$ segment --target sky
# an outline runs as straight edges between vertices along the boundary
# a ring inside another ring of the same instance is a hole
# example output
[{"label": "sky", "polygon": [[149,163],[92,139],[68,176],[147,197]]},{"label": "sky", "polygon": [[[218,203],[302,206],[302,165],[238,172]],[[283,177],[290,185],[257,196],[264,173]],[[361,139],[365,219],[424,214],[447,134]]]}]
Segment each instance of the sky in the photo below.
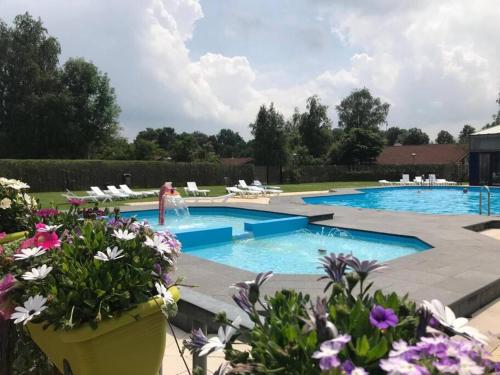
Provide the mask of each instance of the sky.
[{"label": "sky", "polygon": [[174,126],[178,132],[196,130],[211,134],[228,127],[249,138],[249,123],[254,121],[260,105],[272,103],[286,116],[290,116],[296,107],[303,112],[307,97],[316,94],[327,105],[333,122],[337,125],[335,106],[354,89],[365,87],[391,105],[387,126],[420,127],[434,138],[439,130],[446,129],[456,136],[466,122],[479,128],[489,121],[499,106],[495,103],[500,87],[500,51],[497,41],[500,30],[500,8],[496,0],[251,0],[0,0],[0,19],[10,24],[15,15],[26,12],[41,18],[50,34],[58,38],[62,46],[61,64],[69,57],[82,57],[93,62],[110,77],[122,110],[120,120],[124,135],[131,138],[146,127]]}]

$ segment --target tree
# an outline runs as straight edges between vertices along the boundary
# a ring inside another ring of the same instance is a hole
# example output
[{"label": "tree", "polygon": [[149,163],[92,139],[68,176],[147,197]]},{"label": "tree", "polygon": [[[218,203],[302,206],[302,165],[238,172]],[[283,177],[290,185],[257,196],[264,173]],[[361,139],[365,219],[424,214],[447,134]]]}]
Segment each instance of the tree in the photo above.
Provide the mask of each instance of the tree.
[{"label": "tree", "polygon": [[382,103],[381,99],[373,97],[367,88],[354,90],[350,95],[342,100],[340,104],[336,106],[339,120],[339,126],[348,132],[350,129],[357,128],[375,130],[379,130],[379,126],[385,122],[389,111],[390,105],[389,103]]},{"label": "tree", "polygon": [[[500,125],[500,109],[499,109],[496,114],[492,115],[492,122],[490,123],[485,124],[482,129],[486,129],[490,128],[494,126]],[[500,107],[500,92],[499,95],[496,101],[496,102]]]},{"label": "tree", "polygon": [[117,119],[119,112],[114,91],[110,86],[109,79],[92,64],[81,59],[69,59],[61,69],[58,63],[60,47],[56,39],[50,36],[40,20],[35,20],[28,13],[15,17],[13,28],[0,21],[0,157],[35,158],[86,158],[94,155],[117,135],[118,131]]},{"label": "tree", "polygon": [[451,135],[448,131],[442,130],[438,133],[436,140],[436,143],[439,144],[455,144],[456,142],[452,134]]},{"label": "tree", "polygon": [[307,111],[301,114],[298,120],[298,128],[302,143],[313,157],[318,158],[324,156],[327,152],[330,146],[332,140],[331,127],[331,121],[328,116],[328,106],[320,104],[320,100],[317,96],[313,96],[307,99]]},{"label": "tree", "polygon": [[402,143],[402,142],[406,136],[407,132],[407,130],[406,129],[402,129],[398,127],[389,127],[385,133],[386,144],[390,146],[392,146],[397,143]]},{"label": "tree", "polygon": [[139,160],[157,160],[166,157],[165,151],[158,146],[156,142],[147,140],[141,138],[137,138],[134,142],[134,159]]},{"label": "tree", "polygon": [[276,110],[272,102],[268,110],[264,104],[259,109],[255,122],[249,125],[254,139],[253,145],[254,149],[254,157],[257,165],[266,165],[266,179],[269,180],[269,166],[276,165],[280,166],[280,178],[281,176],[281,167],[286,164],[287,158],[287,138],[285,132],[285,122],[282,114]]},{"label": "tree", "polygon": [[430,139],[428,135],[420,129],[418,128],[412,128],[410,129],[409,129],[407,134],[403,142],[404,145],[416,145],[429,144]]},{"label": "tree", "polygon": [[459,134],[458,142],[462,144],[464,144],[468,142],[468,137],[476,131],[476,129],[470,125],[466,124],[463,128]]},{"label": "tree", "polygon": [[240,157],[248,155],[247,145],[243,138],[236,132],[230,129],[221,129],[215,137],[215,151],[219,156],[224,158],[235,157]]},{"label": "tree", "polygon": [[113,160],[127,160],[136,159],[134,145],[129,143],[127,139],[123,137],[116,137],[104,146],[95,157],[96,159]]},{"label": "tree", "polygon": [[373,162],[382,151],[384,144],[384,139],[381,132],[375,129],[359,128],[352,128],[344,132],[337,149],[331,149],[330,151],[332,160],[338,160],[345,164],[356,164],[360,163]]}]

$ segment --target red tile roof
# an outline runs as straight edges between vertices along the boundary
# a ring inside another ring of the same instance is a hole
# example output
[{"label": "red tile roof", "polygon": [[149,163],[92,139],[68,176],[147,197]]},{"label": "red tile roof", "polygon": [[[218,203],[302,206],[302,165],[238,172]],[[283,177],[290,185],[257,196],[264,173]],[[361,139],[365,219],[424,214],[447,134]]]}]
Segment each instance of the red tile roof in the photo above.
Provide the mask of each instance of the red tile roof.
[{"label": "red tile roof", "polygon": [[[388,165],[401,165],[422,164],[432,164],[436,165],[456,163],[461,162],[468,154],[468,150],[467,145],[461,144],[431,144],[427,145],[417,145],[393,146],[385,147],[381,154],[377,157],[377,164]],[[417,155],[413,158],[412,154]]]},{"label": "red tile roof", "polygon": [[250,157],[242,157],[240,158],[220,158],[221,163],[225,165],[239,166],[253,163],[254,161],[254,159]]}]

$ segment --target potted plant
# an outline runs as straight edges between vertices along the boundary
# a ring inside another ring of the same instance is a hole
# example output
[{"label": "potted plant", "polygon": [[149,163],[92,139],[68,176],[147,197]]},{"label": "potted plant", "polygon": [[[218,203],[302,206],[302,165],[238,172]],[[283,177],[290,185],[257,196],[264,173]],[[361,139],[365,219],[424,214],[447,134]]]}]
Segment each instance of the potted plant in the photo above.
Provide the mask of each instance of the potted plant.
[{"label": "potted plant", "polygon": [[166,316],[175,313],[179,292],[169,274],[173,269],[181,246],[174,236],[168,232],[154,233],[146,222],[139,222],[134,219],[121,219],[118,212],[110,217],[98,209],[81,210],[76,203],[67,213],[53,211],[35,217],[36,227],[30,230],[31,237],[19,243],[19,247],[3,254],[4,275],[0,283],[0,308],[4,317],[8,317],[16,324],[23,325],[30,336],[62,373],[70,367],[73,374],[157,374],[161,365],[166,337]]},{"label": "potted plant", "polygon": [[[197,355],[206,355],[215,351],[224,351],[227,362],[220,367],[216,374],[342,374],[355,375],[388,373],[396,375],[409,374],[427,375],[444,373],[455,374],[500,374],[500,364],[489,360],[484,345],[486,337],[469,325],[466,318],[456,318],[451,309],[436,300],[418,306],[405,296],[401,297],[395,293],[385,294],[380,291],[369,293],[372,284],[368,280],[369,274],[385,267],[374,261],[362,261],[350,255],[332,254],[321,259],[326,274],[323,278],[328,280],[325,291],[330,290],[330,295],[311,301],[309,296],[290,290],[283,290],[270,297],[263,297],[259,289],[272,276],[271,272],[258,274],[255,280],[238,283],[232,286],[238,291],[232,298],[253,323],[253,329],[239,327],[239,320],[229,322],[223,313],[218,318],[225,327],[221,327],[217,337],[208,339],[201,330],[195,330],[184,343],[186,348]],[[240,332],[246,333],[250,350],[239,351],[234,343]],[[459,340],[450,336],[463,336]]]}]

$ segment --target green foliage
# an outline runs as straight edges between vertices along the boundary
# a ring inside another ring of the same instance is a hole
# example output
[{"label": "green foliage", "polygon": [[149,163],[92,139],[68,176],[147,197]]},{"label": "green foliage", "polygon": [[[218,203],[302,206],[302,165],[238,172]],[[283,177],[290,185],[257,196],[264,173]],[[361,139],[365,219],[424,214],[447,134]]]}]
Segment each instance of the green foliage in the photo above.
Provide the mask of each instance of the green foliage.
[{"label": "green foliage", "polygon": [[402,129],[398,127],[389,127],[385,133],[386,143],[388,146],[392,146],[397,143],[401,143],[402,144],[407,134],[407,130],[406,129]]},{"label": "green foliage", "polygon": [[82,59],[69,59],[62,68],[58,64],[58,58],[61,51],[58,41],[50,36],[40,20],[36,20],[26,13],[15,18],[13,28],[0,21],[0,157],[35,158],[87,158],[92,156],[118,133],[117,119],[119,112],[114,91],[110,86],[108,77],[100,72],[93,64]]},{"label": "green foliage", "polygon": [[336,106],[339,119],[339,127],[348,130],[355,128],[360,128],[373,130],[377,130],[381,124],[385,123],[389,110],[390,104],[382,102],[380,98],[374,98],[366,87],[362,89],[354,90],[350,95],[342,100],[340,104]]},{"label": "green foliage", "polygon": [[384,144],[384,140],[380,131],[376,129],[358,128],[352,128],[344,132],[339,143],[339,159],[344,164],[355,164],[369,162],[373,162],[382,151]]},{"label": "green foliage", "polygon": [[21,179],[29,184],[33,191],[63,191],[67,188],[71,190],[88,190],[92,185],[103,186],[123,183],[123,173],[132,173],[132,187],[147,187],[160,186],[166,181],[172,181],[175,186],[185,186],[186,181],[195,181],[200,185],[224,185],[224,177],[228,177],[232,180],[244,179],[252,182],[254,175],[253,165],[235,166],[230,166],[214,163],[174,163],[166,161],[108,161],[86,160],[13,160],[5,159],[0,161],[0,170],[4,176]]},{"label": "green foliage", "polygon": [[409,129],[404,139],[403,140],[403,145],[416,145],[429,144],[429,136],[419,128],[412,128],[410,129]]},{"label": "green foliage", "polygon": [[307,111],[301,114],[298,118],[298,128],[301,139],[301,143],[306,147],[310,155],[314,158],[319,158],[325,156],[330,146],[332,139],[331,121],[328,116],[328,106],[321,104],[319,97],[315,96],[307,98]]},{"label": "green foliage", "polygon": [[451,135],[448,131],[442,130],[438,133],[436,140],[436,143],[439,144],[455,144],[456,142],[452,134]]},{"label": "green foliage", "polygon": [[264,104],[260,108],[256,120],[250,127],[255,139],[253,146],[254,148],[254,156],[257,164],[269,166],[274,165],[284,165],[286,162],[287,152],[286,154],[287,142],[285,131],[285,122],[282,114],[277,111],[272,102],[268,110]]},{"label": "green foliage", "polygon": [[466,124],[461,131],[459,135],[458,141],[460,144],[464,144],[468,142],[468,137],[476,131],[476,129],[470,125]]}]

